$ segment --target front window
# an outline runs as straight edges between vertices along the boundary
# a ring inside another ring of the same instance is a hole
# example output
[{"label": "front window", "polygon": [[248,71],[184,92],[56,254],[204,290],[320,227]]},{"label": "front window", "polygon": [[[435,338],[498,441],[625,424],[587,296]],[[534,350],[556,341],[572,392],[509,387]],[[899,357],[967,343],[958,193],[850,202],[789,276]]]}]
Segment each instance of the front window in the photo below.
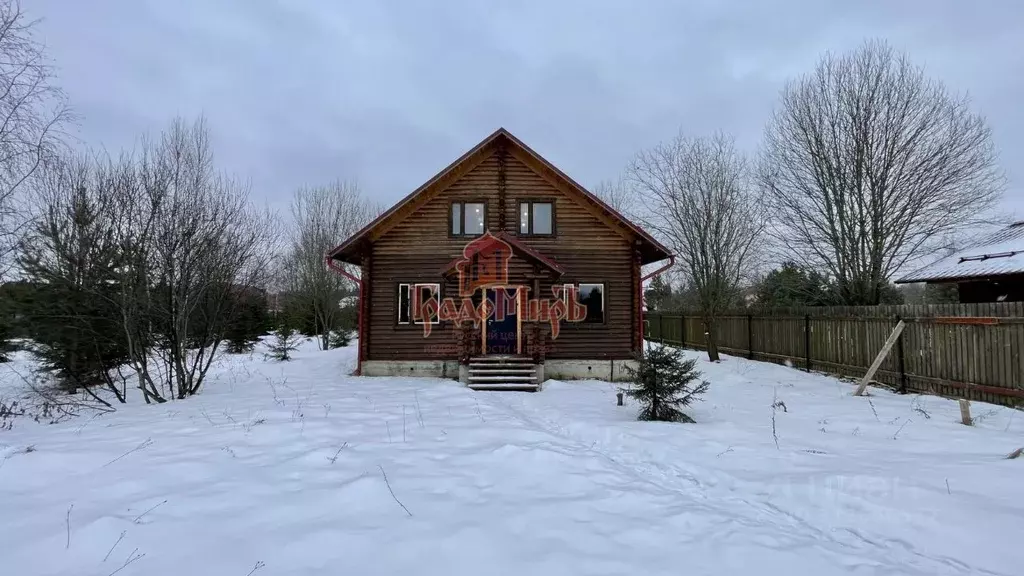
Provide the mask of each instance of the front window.
[{"label": "front window", "polygon": [[[582,323],[603,323],[605,320],[605,287],[603,283],[581,283],[575,286],[577,290],[577,302],[586,308],[586,315]],[[570,293],[567,289],[564,294],[568,295]]]},{"label": "front window", "polygon": [[[439,323],[438,309],[440,302],[440,285],[435,283],[410,284],[401,282],[398,286],[397,303],[397,324],[422,324],[426,323],[435,324]],[[424,306],[428,301],[433,303]]]},{"label": "front window", "polygon": [[519,230],[521,235],[552,235],[554,232],[554,213],[553,203],[549,201],[524,201],[520,203],[520,225]]},{"label": "front window", "polygon": [[451,222],[451,234],[455,236],[477,236],[483,234],[485,227],[486,204],[481,202],[456,202],[451,204],[450,220]]}]

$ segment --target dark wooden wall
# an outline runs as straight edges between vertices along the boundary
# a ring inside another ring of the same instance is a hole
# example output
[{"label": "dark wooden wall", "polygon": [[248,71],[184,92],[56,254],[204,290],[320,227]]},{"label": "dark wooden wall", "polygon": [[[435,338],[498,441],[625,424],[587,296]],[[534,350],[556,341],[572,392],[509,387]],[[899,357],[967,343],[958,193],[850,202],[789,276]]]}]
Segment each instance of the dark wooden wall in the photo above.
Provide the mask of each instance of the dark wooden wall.
[{"label": "dark wooden wall", "polygon": [[1009,275],[985,280],[962,282],[958,284],[959,299],[961,303],[979,303],[1012,302],[1024,301],[1024,275]]},{"label": "dark wooden wall", "polygon": [[[720,350],[729,354],[779,363],[788,362],[796,367],[856,378],[862,377],[901,318],[907,323],[901,338],[881,366],[874,379],[896,388],[1012,405],[1024,403],[1024,302],[1009,303],[806,308],[781,310],[756,314],[733,313],[722,318],[717,329]],[[684,314],[650,312],[645,316],[647,339],[698,348],[706,347],[702,324],[698,317]]]},{"label": "dark wooden wall", "polygon": [[[636,319],[634,253],[631,238],[608,226],[550,178],[535,171],[534,160],[520,152],[494,148],[481,163],[442,190],[373,242],[371,254],[367,354],[369,360],[457,359],[455,331],[448,325],[437,326],[429,338],[424,338],[421,325],[395,325],[396,285],[402,282],[441,282],[440,268],[461,255],[468,238],[449,238],[449,204],[455,200],[486,200],[488,230],[500,231],[503,214],[507,232],[518,233],[520,199],[552,199],[555,203],[556,238],[523,238],[524,242],[560,263],[566,274],[556,282],[605,283],[605,324],[562,325],[560,336],[548,344],[547,358],[622,359],[629,358],[634,347],[633,325]],[[522,275],[533,268],[513,257],[511,281],[519,282]],[[552,279],[541,282],[541,297],[551,297]],[[442,295],[458,296],[456,283],[452,280]],[[504,190],[504,211],[500,210],[499,188]]]}]

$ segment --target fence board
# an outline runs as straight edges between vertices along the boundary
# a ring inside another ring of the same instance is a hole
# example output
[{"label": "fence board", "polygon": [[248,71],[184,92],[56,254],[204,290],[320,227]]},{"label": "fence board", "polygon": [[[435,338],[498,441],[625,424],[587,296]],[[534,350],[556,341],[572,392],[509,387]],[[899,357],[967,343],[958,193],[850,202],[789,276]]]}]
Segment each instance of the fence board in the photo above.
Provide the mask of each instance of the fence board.
[{"label": "fence board", "polygon": [[[908,390],[1010,404],[1024,403],[1024,303],[1007,303],[859,307],[790,308],[765,311],[739,311],[724,315],[716,328],[720,350],[724,353],[803,368],[808,357],[804,331],[809,327],[810,361],[814,370],[855,377],[863,375],[900,318],[907,322],[902,338],[904,367]],[[649,339],[694,348],[707,348],[706,334],[700,316],[692,313],[661,313],[647,312],[646,334]],[[900,384],[900,361],[897,353],[891,353],[882,364],[874,380],[897,388]]]}]

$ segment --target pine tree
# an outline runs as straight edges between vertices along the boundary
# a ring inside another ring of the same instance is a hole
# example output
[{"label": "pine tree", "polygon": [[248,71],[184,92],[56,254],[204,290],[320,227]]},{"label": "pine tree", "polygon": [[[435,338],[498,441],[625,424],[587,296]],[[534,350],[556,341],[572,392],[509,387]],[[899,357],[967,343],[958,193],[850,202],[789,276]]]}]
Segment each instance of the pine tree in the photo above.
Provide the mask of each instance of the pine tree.
[{"label": "pine tree", "polygon": [[10,361],[10,352],[13,352],[14,347],[11,341],[11,325],[7,318],[2,318],[0,321],[0,363],[5,363]]},{"label": "pine tree", "polygon": [[111,370],[127,361],[127,345],[123,330],[118,323],[119,313],[114,301],[119,288],[116,271],[122,262],[122,253],[115,238],[112,224],[105,216],[95,197],[83,187],[73,187],[69,181],[61,181],[54,190],[50,205],[19,245],[17,260],[29,288],[22,291],[19,308],[24,314],[23,324],[32,343],[30,349],[45,371],[50,372],[69,390],[105,384],[115,392],[120,402],[124,400],[110,376]]},{"label": "pine tree", "polygon": [[348,330],[338,329],[331,332],[329,340],[329,345],[331,349],[346,347],[352,342],[351,334]]},{"label": "pine tree", "polygon": [[294,328],[287,322],[282,322],[274,332],[274,338],[269,346],[269,357],[279,361],[288,361],[292,358],[290,353],[298,348],[299,336]]},{"label": "pine tree", "polygon": [[351,342],[353,332],[357,330],[358,314],[356,305],[352,304],[350,305],[342,306],[336,321],[337,325],[331,332],[329,343],[330,348],[338,348],[348,346]]},{"label": "pine tree", "polygon": [[261,336],[265,334],[270,317],[265,294],[261,291],[236,291],[231,303],[231,313],[225,327],[225,336],[228,352],[237,354],[250,352]]},{"label": "pine tree", "polygon": [[671,285],[664,280],[661,275],[654,277],[644,294],[644,298],[648,309],[652,311],[665,311],[671,309],[673,302],[673,294]]},{"label": "pine tree", "polygon": [[701,372],[695,370],[697,359],[685,360],[683,354],[677,349],[669,347],[648,345],[647,351],[636,355],[637,369],[627,368],[632,377],[633,387],[623,389],[624,393],[641,404],[641,410],[638,416],[638,420],[680,422],[695,422],[692,418],[682,412],[681,408],[687,406],[708,390],[709,382],[699,380]]}]

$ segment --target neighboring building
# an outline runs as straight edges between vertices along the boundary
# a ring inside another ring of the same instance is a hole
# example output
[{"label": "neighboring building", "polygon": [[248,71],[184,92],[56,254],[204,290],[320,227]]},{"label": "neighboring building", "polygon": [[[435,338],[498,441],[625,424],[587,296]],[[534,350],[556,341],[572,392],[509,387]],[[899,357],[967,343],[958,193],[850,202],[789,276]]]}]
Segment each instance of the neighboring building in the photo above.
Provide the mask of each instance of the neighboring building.
[{"label": "neighboring building", "polygon": [[534,389],[545,378],[577,378],[622,379],[624,367],[642,344],[641,265],[670,259],[669,251],[652,237],[594,196],[505,130],[501,128],[328,254],[329,262],[360,266],[361,286],[359,356],[361,374],[456,377],[476,388]]},{"label": "neighboring building", "polygon": [[970,247],[959,251],[911,273],[897,280],[897,284],[924,282],[928,284],[957,284],[960,303],[971,303],[1024,301],[1024,222],[1017,222],[979,240]]}]

